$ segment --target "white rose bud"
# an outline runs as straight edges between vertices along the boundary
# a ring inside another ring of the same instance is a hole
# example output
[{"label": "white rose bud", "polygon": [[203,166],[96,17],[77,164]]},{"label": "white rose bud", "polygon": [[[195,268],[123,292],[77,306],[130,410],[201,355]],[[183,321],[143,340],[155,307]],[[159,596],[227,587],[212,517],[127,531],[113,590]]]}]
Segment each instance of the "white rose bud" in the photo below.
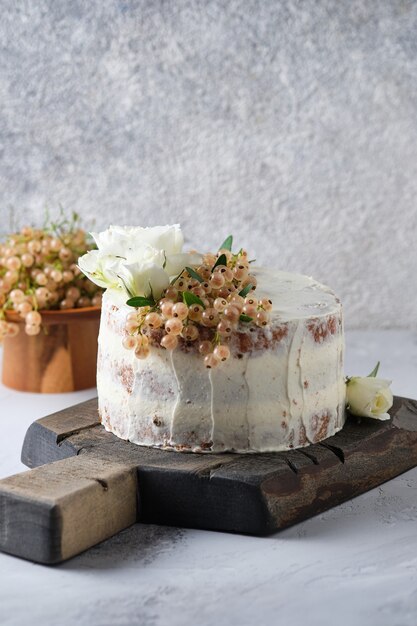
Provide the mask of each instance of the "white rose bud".
[{"label": "white rose bud", "polygon": [[386,420],[391,419],[387,411],[393,406],[393,395],[389,387],[392,381],[377,378],[371,375],[367,377],[353,377],[348,380],[346,392],[347,405],[350,412],[355,415],[381,420]]}]

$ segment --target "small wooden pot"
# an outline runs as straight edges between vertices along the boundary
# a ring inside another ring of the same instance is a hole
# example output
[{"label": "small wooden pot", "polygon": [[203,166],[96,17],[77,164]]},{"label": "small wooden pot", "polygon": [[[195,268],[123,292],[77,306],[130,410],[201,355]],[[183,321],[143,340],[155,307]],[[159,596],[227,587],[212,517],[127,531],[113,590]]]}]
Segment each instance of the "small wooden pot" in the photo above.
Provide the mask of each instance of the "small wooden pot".
[{"label": "small wooden pot", "polygon": [[100,317],[100,307],[86,307],[78,309],[40,311],[42,318],[42,328],[37,336],[28,336],[24,329],[24,322],[16,312],[7,312],[7,321],[19,323],[20,331],[15,337],[5,337],[4,346],[2,380],[3,384],[15,390],[32,392],[49,393],[69,392],[94,387],[96,382],[97,345]]}]

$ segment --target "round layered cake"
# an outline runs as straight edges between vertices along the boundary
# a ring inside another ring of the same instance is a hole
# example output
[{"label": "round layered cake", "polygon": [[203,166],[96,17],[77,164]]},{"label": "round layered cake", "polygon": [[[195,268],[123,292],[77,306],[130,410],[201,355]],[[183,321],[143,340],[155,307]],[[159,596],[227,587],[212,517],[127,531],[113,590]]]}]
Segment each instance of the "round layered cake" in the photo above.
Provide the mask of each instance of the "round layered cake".
[{"label": "round layered cake", "polygon": [[245,453],[280,451],[306,446],[323,440],[340,430],[345,422],[344,339],[341,303],[332,290],[307,276],[257,267],[250,270],[257,280],[257,291],[273,302],[269,324],[261,327],[240,322],[229,338],[230,358],[218,367],[210,369],[205,366],[195,342],[180,338],[176,350],[165,350],[158,341],[150,341],[150,355],[144,360],[136,358],[134,352],[123,347],[122,342],[126,334],[126,317],[131,310],[121,292],[110,288],[104,294],[100,329],[97,380],[100,417],[105,428],[120,437],[136,444],[180,451],[215,453],[227,451]]}]

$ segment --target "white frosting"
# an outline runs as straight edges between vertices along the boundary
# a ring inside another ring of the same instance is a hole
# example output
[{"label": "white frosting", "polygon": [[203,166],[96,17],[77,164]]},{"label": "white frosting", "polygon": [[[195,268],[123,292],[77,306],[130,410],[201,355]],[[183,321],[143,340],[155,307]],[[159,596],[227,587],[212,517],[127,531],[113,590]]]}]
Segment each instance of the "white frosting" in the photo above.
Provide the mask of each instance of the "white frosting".
[{"label": "white frosting", "polygon": [[239,340],[232,339],[232,357],[215,369],[207,370],[200,355],[194,351],[186,352],[179,348],[171,353],[157,346],[151,346],[151,355],[145,360],[140,360],[122,346],[125,319],[129,310],[119,292],[107,291],[104,296],[99,341],[99,359],[97,377],[99,408],[104,425],[117,435],[137,444],[193,451],[219,452],[229,450],[240,452],[276,451],[303,446],[330,436],[342,428],[345,417],[345,388],[343,370],[344,339],[341,304],[330,289],[306,276],[253,267],[258,283],[256,293],[272,300],[271,324],[264,329],[251,330],[245,324]]}]

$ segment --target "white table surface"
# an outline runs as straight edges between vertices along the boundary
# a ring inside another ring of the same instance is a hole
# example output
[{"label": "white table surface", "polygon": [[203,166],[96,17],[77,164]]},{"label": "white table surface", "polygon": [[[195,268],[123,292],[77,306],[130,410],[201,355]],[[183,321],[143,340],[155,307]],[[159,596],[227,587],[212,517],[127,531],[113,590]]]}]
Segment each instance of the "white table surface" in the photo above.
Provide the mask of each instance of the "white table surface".
[{"label": "white table surface", "polygon": [[[415,626],[417,622],[417,467],[374,490],[302,523],[267,538],[139,524],[64,564],[52,567],[38,565],[0,553],[0,626],[43,625],[154,626],[253,625],[272,624],[319,626],[371,625],[382,626]],[[347,332],[346,374],[367,375],[378,359],[382,362],[380,376],[392,379],[394,394],[417,398],[417,335],[405,331]],[[20,462],[21,445],[27,428],[33,420],[94,396],[95,390],[59,395],[40,395],[14,392],[0,386],[0,478],[26,469]]]}]

